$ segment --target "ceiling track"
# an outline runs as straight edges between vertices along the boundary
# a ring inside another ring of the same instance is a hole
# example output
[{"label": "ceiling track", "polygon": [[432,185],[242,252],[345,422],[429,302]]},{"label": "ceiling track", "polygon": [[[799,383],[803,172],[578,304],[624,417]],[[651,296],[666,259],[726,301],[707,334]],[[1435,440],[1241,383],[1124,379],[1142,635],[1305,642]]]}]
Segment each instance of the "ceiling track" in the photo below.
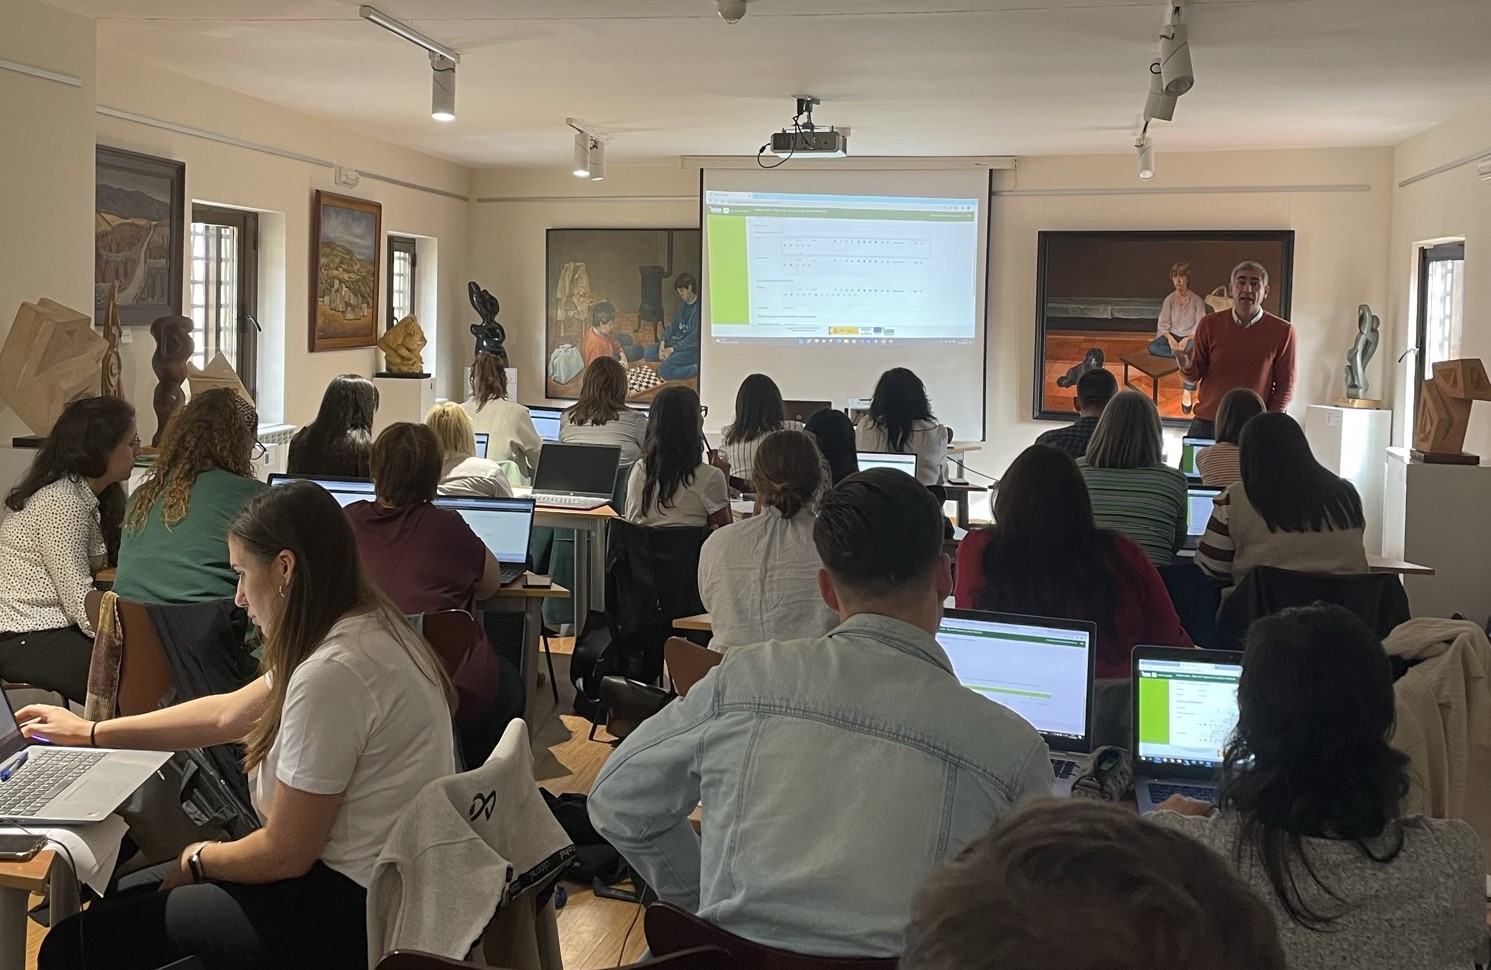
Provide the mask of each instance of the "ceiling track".
[{"label": "ceiling track", "polygon": [[82,87],[84,83],[80,78],[8,60],[0,59],[0,70],[8,71],[75,87]]}]

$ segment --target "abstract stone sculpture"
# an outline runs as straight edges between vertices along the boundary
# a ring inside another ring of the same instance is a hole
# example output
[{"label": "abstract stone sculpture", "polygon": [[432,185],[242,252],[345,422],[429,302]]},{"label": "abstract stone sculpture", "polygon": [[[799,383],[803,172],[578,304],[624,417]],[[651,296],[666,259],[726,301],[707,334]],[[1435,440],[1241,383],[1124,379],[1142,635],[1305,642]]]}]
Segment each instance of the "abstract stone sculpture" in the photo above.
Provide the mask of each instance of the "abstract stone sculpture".
[{"label": "abstract stone sculpture", "polygon": [[94,331],[90,317],[44,297],[36,303],[22,303],[0,353],[0,399],[10,406],[35,435],[46,436],[65,407],[73,401],[95,395],[101,364],[109,344]]},{"label": "abstract stone sculpture", "polygon": [[226,388],[232,390],[246,403],[256,407],[256,403],[243,384],[235,370],[222,353],[218,352],[208,364],[207,369],[200,369],[188,363],[187,378],[190,393],[193,398],[208,390],[219,388]]},{"label": "abstract stone sculpture", "polygon": [[1426,462],[1476,464],[1479,460],[1477,456],[1465,454],[1463,449],[1472,403],[1476,400],[1491,400],[1491,382],[1481,361],[1477,359],[1457,359],[1433,363],[1433,378],[1423,384],[1418,413],[1413,458]]},{"label": "abstract stone sculpture", "polygon": [[151,324],[150,331],[156,342],[156,349],[151,359],[152,369],[158,381],[153,397],[153,407],[157,416],[157,429],[151,441],[152,446],[158,445],[164,430],[174,414],[186,401],[181,385],[188,375],[188,361],[194,349],[192,333],[193,323],[190,318],[182,316],[165,316],[157,319]]},{"label": "abstract stone sculpture", "polygon": [[1372,312],[1369,305],[1363,304],[1358,307],[1358,334],[1347,354],[1346,379],[1346,398],[1353,400],[1365,399],[1369,386],[1366,370],[1380,343],[1380,318]]},{"label": "abstract stone sculpture", "polygon": [[406,316],[380,338],[377,345],[384,353],[387,371],[393,375],[416,377],[429,376],[423,372],[422,350],[428,343],[415,315]]},{"label": "abstract stone sculpture", "polygon": [[100,389],[100,396],[109,396],[124,399],[122,375],[122,360],[119,348],[122,337],[122,331],[118,311],[118,291],[119,285],[116,280],[110,286],[104,319],[101,325],[102,334],[107,344],[107,350],[103,359]]},{"label": "abstract stone sculpture", "polygon": [[488,291],[482,288],[474,281],[469,281],[468,292],[471,304],[482,319],[482,323],[471,325],[470,330],[476,338],[476,354],[487,353],[500,356],[505,354],[505,330],[496,318],[500,310],[499,300]]}]

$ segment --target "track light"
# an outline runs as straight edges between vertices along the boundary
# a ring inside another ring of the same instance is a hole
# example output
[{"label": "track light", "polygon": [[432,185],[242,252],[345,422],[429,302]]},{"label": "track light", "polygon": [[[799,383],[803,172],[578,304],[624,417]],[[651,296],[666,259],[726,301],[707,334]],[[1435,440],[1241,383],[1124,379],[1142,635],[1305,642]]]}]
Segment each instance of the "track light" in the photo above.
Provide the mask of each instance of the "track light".
[{"label": "track light", "polygon": [[717,10],[719,17],[728,24],[732,25],[739,22],[747,13],[749,0],[717,0]]},{"label": "track light", "polygon": [[574,158],[573,175],[578,178],[590,178],[590,137],[585,131],[577,131],[574,140]]},{"label": "track light", "polygon": [[1178,7],[1172,20],[1162,30],[1160,37],[1160,60],[1162,89],[1164,94],[1174,97],[1178,97],[1188,92],[1194,86],[1194,76],[1188,38],[1188,27],[1175,21],[1178,16]]},{"label": "track light", "polygon": [[1154,177],[1155,172],[1153,143],[1145,136],[1140,136],[1135,142],[1138,158],[1138,177],[1142,180],[1148,181]]},{"label": "track light", "polygon": [[1144,121],[1157,120],[1171,121],[1173,117],[1177,99],[1165,93],[1161,76],[1161,60],[1155,59],[1150,66],[1149,88],[1143,115]]},{"label": "track light", "polygon": [[434,120],[448,122],[455,120],[455,61],[442,55],[431,53],[430,58],[432,70],[432,104],[431,115]]},{"label": "track light", "polygon": [[591,137],[588,162],[589,177],[590,181],[603,181],[606,177],[606,146],[604,141]]}]

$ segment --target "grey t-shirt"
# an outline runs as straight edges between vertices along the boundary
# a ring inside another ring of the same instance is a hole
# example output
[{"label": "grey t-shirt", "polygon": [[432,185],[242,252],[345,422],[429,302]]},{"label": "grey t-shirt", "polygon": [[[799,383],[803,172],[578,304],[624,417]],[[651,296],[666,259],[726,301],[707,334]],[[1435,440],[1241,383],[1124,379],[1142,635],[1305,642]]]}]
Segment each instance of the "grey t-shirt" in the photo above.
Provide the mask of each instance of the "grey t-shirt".
[{"label": "grey t-shirt", "polygon": [[[1344,912],[1327,932],[1314,931],[1296,923],[1282,906],[1255,851],[1245,850],[1241,863],[1234,861],[1240,822],[1235,813],[1220,813],[1208,819],[1160,811],[1147,817],[1155,823],[1180,830],[1226,858],[1275,915],[1290,970],[1410,970],[1466,970],[1483,956],[1487,934],[1482,857],[1477,834],[1466,822],[1411,816],[1400,821],[1405,841],[1400,854],[1388,864],[1369,860],[1353,842],[1314,838],[1304,838],[1304,850],[1316,874],[1343,902],[1335,902],[1316,887],[1300,866],[1294,870],[1305,900],[1316,912]],[[1385,839],[1372,849],[1380,854],[1392,844]]]}]

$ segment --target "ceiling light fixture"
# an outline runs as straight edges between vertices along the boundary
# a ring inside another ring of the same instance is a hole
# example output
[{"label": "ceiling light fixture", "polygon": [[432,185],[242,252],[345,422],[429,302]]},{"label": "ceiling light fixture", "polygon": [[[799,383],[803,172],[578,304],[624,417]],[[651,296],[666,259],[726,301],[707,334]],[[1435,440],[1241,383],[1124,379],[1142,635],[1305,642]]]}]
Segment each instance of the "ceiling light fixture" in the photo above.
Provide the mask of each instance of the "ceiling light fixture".
[{"label": "ceiling light fixture", "polygon": [[606,177],[606,143],[596,138],[591,138],[589,154],[589,180],[594,181],[603,181]]},{"label": "ceiling light fixture", "polygon": [[586,125],[574,118],[567,118],[566,123],[575,130],[573,176],[599,182],[606,178],[606,141]]},{"label": "ceiling light fixture", "polygon": [[1146,121],[1159,120],[1169,121],[1173,119],[1177,98],[1165,93],[1161,76],[1161,61],[1157,58],[1151,62],[1150,69],[1149,88],[1142,118]]},{"label": "ceiling light fixture", "polygon": [[433,119],[446,122],[455,120],[455,70],[460,61],[459,53],[367,5],[359,6],[359,15],[364,19],[427,51],[432,69],[432,106],[431,115]]},{"label": "ceiling light fixture", "polygon": [[1174,97],[1178,97],[1188,92],[1194,85],[1194,75],[1190,51],[1187,26],[1180,22],[1182,8],[1180,3],[1167,3],[1167,15],[1160,34],[1160,59],[1162,89],[1164,94]]},{"label": "ceiling light fixture", "polygon": [[1138,177],[1142,180],[1148,181],[1154,177],[1155,172],[1153,144],[1148,137],[1142,135],[1134,141],[1138,159]]},{"label": "ceiling light fixture", "polygon": [[589,157],[590,136],[583,131],[577,131],[574,140],[574,162],[572,173],[576,178],[590,178]]},{"label": "ceiling light fixture", "polygon": [[718,16],[728,24],[733,25],[742,20],[748,11],[748,0],[716,0]]}]

